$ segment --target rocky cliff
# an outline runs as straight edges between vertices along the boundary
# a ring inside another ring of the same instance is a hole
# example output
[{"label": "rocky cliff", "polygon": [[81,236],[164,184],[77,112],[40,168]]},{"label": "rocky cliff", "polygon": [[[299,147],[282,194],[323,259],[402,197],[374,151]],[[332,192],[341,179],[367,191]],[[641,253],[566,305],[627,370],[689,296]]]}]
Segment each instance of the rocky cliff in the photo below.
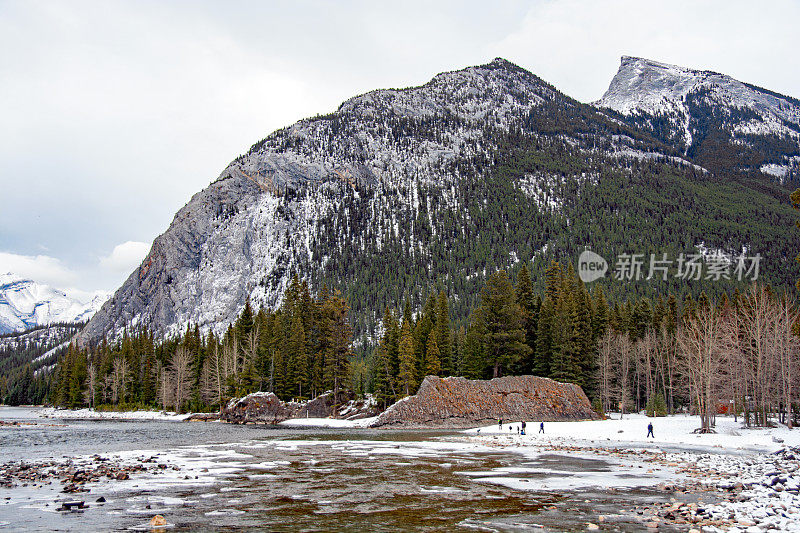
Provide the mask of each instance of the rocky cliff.
[{"label": "rocky cliff", "polygon": [[496,423],[499,418],[510,421],[553,421],[598,419],[582,389],[577,385],[557,382],[550,379],[532,376],[514,376],[485,380],[470,380],[460,377],[440,378],[428,375],[424,380],[417,394],[406,398],[391,406],[373,422],[372,427],[400,426],[405,427],[434,427],[465,428]]}]

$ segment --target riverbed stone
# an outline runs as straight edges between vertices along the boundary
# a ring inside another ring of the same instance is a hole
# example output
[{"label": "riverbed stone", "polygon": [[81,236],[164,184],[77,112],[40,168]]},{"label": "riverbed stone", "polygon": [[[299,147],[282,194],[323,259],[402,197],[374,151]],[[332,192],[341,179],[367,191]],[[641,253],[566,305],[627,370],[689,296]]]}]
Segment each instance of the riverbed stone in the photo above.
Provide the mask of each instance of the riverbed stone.
[{"label": "riverbed stone", "polygon": [[220,413],[220,419],[226,422],[242,424],[249,423],[263,423],[276,424],[291,417],[292,413],[280,399],[273,392],[256,392],[240,398],[233,398]]}]

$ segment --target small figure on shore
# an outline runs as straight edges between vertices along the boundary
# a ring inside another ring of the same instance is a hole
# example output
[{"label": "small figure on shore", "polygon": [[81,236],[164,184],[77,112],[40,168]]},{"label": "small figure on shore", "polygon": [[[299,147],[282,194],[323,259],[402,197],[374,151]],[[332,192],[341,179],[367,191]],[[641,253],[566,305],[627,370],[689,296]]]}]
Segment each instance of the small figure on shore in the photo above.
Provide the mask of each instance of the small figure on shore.
[{"label": "small figure on shore", "polygon": [[527,422],[523,421],[521,423],[521,435],[525,435],[526,423]]},{"label": "small figure on shore", "polygon": [[498,429],[501,430],[502,430],[503,421],[502,418],[499,418],[498,421]]},{"label": "small figure on shore", "polygon": [[648,426],[648,430],[647,437],[651,437],[654,438],[653,427],[652,423],[649,423]]},{"label": "small figure on shore", "polygon": [[539,433],[544,433],[544,425],[543,420],[540,424],[540,428]]}]

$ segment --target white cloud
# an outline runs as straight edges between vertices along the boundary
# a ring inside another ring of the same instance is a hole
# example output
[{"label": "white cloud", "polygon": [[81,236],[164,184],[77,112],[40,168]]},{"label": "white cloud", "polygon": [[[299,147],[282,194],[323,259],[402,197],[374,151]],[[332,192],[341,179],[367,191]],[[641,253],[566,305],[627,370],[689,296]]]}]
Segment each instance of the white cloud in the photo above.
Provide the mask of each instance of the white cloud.
[{"label": "white cloud", "polygon": [[715,70],[785,94],[800,97],[800,71],[797,67],[799,1],[785,0],[763,3],[741,0],[676,1],[606,0],[467,1],[382,3],[361,1],[341,2],[332,10],[310,2],[150,2],[93,0],[18,2],[0,2],[0,48],[14,53],[0,53],[2,124],[0,131],[0,250],[0,267],[60,287],[74,286],[86,291],[117,288],[147,252],[147,244],[131,241],[110,249],[127,238],[148,242],[165,230],[177,209],[218,175],[228,162],[272,131],[307,116],[332,111],[344,99],[375,88],[423,84],[436,73],[482,63],[499,55],[532,71],[567,94],[585,102],[599,98],[607,87],[624,53],[693,67]]},{"label": "white cloud", "polygon": [[585,102],[593,101],[601,97],[618,67],[621,55],[638,56],[694,68],[712,70],[730,75],[737,79],[794,96],[800,96],[800,72],[797,68],[796,52],[800,43],[795,25],[800,15],[800,3],[787,0],[780,0],[767,4],[745,0],[722,0],[701,2],[684,0],[643,2],[639,0],[561,0],[534,3],[518,29],[489,48],[496,54],[518,62],[568,95]]},{"label": "white cloud", "polygon": [[77,274],[65,266],[59,259],[44,255],[29,256],[5,252],[0,252],[0,273],[10,272],[24,278],[51,285],[55,287],[63,287],[76,282],[78,278]]},{"label": "white cloud", "polygon": [[112,251],[108,256],[100,258],[100,267],[114,273],[123,273],[128,274],[138,266],[150,250],[150,245],[144,242],[128,241],[114,247]]}]

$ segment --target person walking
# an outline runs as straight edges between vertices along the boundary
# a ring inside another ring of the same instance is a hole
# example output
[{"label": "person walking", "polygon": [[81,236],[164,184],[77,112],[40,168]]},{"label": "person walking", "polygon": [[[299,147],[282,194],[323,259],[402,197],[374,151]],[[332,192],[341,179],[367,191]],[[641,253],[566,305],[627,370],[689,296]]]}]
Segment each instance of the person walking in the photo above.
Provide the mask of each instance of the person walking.
[{"label": "person walking", "polygon": [[653,427],[652,423],[649,423],[648,426],[648,430],[647,437],[651,437],[654,438]]},{"label": "person walking", "polygon": [[498,429],[501,430],[502,430],[503,422],[502,418],[499,418],[498,421]]},{"label": "person walking", "polygon": [[523,421],[521,423],[521,435],[525,435],[526,423],[527,422]]},{"label": "person walking", "polygon": [[539,433],[544,433],[544,425],[543,420],[540,424],[540,428]]}]

